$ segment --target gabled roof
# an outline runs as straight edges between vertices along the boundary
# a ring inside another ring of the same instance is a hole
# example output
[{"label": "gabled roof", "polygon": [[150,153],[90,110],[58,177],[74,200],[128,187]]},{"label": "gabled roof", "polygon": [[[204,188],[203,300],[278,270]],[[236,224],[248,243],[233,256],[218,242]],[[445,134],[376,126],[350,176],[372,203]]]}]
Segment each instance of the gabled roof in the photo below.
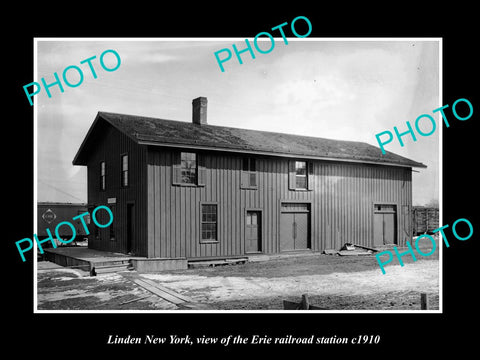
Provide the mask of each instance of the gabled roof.
[{"label": "gabled roof", "polygon": [[98,112],[96,118],[78,151],[73,161],[73,165],[86,165],[86,153],[92,142],[92,138],[99,122],[105,121],[129,137],[138,144],[144,145],[178,147],[186,148],[247,153],[287,157],[292,157],[370,163],[409,167],[427,167],[423,164],[387,151],[384,156],[377,147],[361,142],[347,141],[279,133],[210,125],[198,125],[193,123],[114,113]]}]

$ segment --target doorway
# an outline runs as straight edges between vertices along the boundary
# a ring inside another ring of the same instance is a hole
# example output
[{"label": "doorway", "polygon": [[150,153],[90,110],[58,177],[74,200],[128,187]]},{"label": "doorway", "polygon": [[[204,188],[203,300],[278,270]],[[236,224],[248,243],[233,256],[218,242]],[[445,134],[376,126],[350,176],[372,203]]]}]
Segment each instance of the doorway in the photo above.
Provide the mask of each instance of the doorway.
[{"label": "doorway", "polygon": [[397,244],[397,216],[396,205],[386,204],[374,204],[374,246],[380,246],[390,244]]},{"label": "doorway", "polygon": [[299,250],[310,249],[310,213],[309,204],[305,203],[283,203],[280,218],[280,251]]},{"label": "doorway", "polygon": [[261,211],[250,211],[250,210],[246,212],[245,245],[245,252],[248,253],[261,252],[262,248],[261,223],[262,225],[261,216]]}]

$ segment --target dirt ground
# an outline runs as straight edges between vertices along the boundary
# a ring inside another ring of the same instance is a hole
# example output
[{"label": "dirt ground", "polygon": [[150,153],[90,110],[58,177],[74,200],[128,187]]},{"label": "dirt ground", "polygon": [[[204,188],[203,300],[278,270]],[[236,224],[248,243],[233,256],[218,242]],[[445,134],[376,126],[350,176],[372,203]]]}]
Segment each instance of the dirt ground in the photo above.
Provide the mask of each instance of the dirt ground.
[{"label": "dirt ground", "polygon": [[214,310],[283,310],[283,300],[300,301],[301,294],[308,294],[311,304],[330,310],[420,310],[420,292],[429,294],[429,309],[439,309],[439,264],[437,251],[434,255],[427,257],[418,256],[415,263],[410,256],[404,258],[405,265],[401,267],[396,260],[385,267],[387,273],[383,276],[374,255],[362,256],[310,255],[286,257],[260,262],[252,262],[242,265],[230,265],[148,274],[138,274],[134,272],[106,274],[94,277],[77,270],[39,264],[37,302],[39,310],[176,310],[178,306],[153,294],[130,280],[132,274],[170,289]]}]

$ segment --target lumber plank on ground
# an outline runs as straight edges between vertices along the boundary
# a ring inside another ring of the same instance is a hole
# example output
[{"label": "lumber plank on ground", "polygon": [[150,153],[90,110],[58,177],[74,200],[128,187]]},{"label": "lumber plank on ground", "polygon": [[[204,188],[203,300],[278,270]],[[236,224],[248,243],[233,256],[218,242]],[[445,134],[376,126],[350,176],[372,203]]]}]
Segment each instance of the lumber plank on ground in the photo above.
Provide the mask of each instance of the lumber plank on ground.
[{"label": "lumber plank on ground", "polygon": [[142,281],[165,292],[182,300],[186,302],[192,302],[192,300],[188,297],[173,290],[163,286],[149,279],[141,278]]},{"label": "lumber plank on ground", "polygon": [[357,247],[369,250],[376,252],[378,251],[377,249],[368,247],[361,245],[355,244],[351,244],[354,245],[356,247]]},{"label": "lumber plank on ground", "polygon": [[371,255],[371,252],[362,251],[356,250],[342,250],[338,252],[338,255],[343,256],[350,256],[367,255]]},{"label": "lumber plank on ground", "polygon": [[158,296],[168,301],[177,305],[182,303],[186,301],[180,299],[177,297],[172,295],[167,292],[163,291],[156,287],[140,279],[132,279],[133,282],[149,291]]}]

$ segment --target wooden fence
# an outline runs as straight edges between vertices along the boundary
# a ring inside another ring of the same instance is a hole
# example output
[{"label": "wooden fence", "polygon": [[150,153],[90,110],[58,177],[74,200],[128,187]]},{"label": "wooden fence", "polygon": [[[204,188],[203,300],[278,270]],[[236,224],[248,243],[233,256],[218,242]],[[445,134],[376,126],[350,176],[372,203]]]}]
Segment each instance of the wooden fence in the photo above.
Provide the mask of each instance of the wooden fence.
[{"label": "wooden fence", "polygon": [[413,233],[414,236],[419,234],[430,233],[439,227],[439,208],[414,206],[412,211]]},{"label": "wooden fence", "polygon": [[[283,300],[283,306],[284,310],[328,310],[330,309],[323,308],[310,304],[309,299],[307,294],[302,294],[302,298],[299,303],[286,300]],[[420,310],[429,310],[430,305],[429,304],[429,299],[427,293],[420,293]]]}]

